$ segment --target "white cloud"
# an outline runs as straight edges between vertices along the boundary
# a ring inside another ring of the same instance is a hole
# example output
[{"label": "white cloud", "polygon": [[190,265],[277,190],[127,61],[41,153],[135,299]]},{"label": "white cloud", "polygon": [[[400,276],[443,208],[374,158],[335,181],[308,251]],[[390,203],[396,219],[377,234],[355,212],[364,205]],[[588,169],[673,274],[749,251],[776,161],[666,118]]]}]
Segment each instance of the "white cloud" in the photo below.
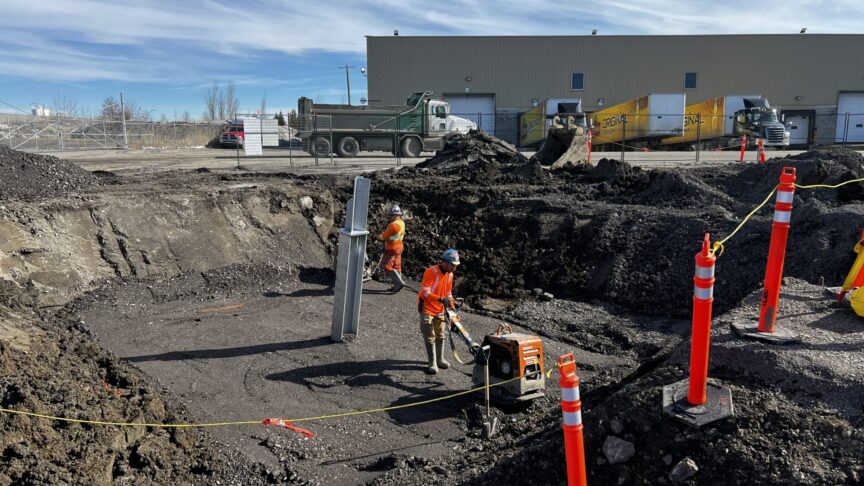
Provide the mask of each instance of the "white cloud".
[{"label": "white cloud", "polygon": [[[510,0],[495,2],[476,0],[440,0],[432,3],[418,0],[348,0],[340,2],[305,0],[261,0],[245,2],[218,0],[113,0],[42,0],[4,4],[0,18],[0,70],[24,78],[75,81],[100,80],[147,81],[222,79],[244,80],[228,66],[220,65],[211,58],[226,56],[247,57],[266,51],[285,53],[313,62],[318,52],[337,52],[360,57],[365,51],[365,35],[390,35],[395,28],[403,35],[516,35],[587,34],[594,27],[607,34],[796,33],[801,27],[808,26],[808,33],[859,32],[864,24],[864,2],[849,0],[824,1],[780,0],[757,2],[738,0],[725,1],[619,0],[572,2],[557,0]],[[116,52],[135,53],[136,58],[119,57]],[[251,75],[245,82],[256,83]]]}]

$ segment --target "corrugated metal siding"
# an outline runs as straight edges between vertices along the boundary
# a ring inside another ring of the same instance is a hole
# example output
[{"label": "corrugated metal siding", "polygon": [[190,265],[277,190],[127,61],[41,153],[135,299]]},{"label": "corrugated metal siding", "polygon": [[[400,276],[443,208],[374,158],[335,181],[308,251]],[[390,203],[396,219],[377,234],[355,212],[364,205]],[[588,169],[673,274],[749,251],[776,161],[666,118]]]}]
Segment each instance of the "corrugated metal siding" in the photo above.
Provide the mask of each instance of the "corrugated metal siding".
[{"label": "corrugated metal siding", "polygon": [[[571,36],[513,37],[367,37],[369,99],[390,104],[404,102],[407,93],[431,89],[439,97],[446,93],[464,93],[467,86],[471,93],[495,93],[497,106],[525,110],[531,108],[531,98],[582,97],[585,111],[598,110],[597,99],[604,98],[606,107],[648,93],[684,92],[684,72],[698,72],[697,89],[686,91],[688,104],[725,94],[758,93],[767,97],[773,105],[790,108],[837,104],[837,91],[864,91],[864,35],[830,35],[797,34],[791,35],[665,36]],[[571,72],[584,72],[584,91],[570,91]]]}]

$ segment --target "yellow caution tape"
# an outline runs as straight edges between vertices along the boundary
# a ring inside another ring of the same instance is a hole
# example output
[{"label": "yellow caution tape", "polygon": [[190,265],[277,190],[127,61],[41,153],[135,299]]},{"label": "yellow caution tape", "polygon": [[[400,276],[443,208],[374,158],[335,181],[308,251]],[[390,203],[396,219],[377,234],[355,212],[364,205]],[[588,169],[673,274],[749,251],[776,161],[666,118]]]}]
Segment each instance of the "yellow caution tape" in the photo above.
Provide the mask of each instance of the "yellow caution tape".
[{"label": "yellow caution tape", "polygon": [[[722,255],[724,248],[724,244],[736,234],[749,220],[752,216],[768,203],[772,195],[776,192],[778,186],[775,186],[762,202],[749,213],[733,231],[733,232],[721,240],[715,242],[712,247],[712,252],[717,256]],[[835,189],[850,184],[860,182],[864,182],[864,178],[857,178],[833,185],[821,184],[806,185],[794,184],[795,187],[801,189],[814,189],[818,188]]]},{"label": "yellow caution tape", "polygon": [[768,203],[771,197],[776,192],[776,186],[760,204],[751,211],[737,226],[733,231],[733,232],[721,240],[715,242],[712,248],[712,252],[714,252],[716,257],[722,255],[724,248],[724,244],[730,239],[749,221],[752,216]]},{"label": "yellow caution tape", "polygon": [[[61,417],[19,410],[0,408],[0,413],[14,414],[70,423],[110,426],[129,426],[175,428],[211,427],[238,425],[262,424],[264,419],[253,420],[201,423],[171,423],[121,422],[102,421]],[[347,412],[294,419],[283,419],[292,422],[304,422],[337,418],[396,410],[420,406],[451,399],[489,388],[503,385],[520,379],[523,377],[515,377],[508,380],[455,393],[441,397],[400,405],[364,410]]]}]

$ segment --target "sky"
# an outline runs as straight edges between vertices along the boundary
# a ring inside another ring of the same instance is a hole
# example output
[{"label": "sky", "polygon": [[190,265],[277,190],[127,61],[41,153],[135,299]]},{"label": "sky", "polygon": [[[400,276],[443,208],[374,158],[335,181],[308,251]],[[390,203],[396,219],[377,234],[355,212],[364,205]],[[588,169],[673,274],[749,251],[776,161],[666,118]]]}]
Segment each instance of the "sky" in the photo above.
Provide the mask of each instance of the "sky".
[{"label": "sky", "polygon": [[230,81],[236,85],[241,112],[256,112],[265,98],[268,113],[295,108],[300,95],[331,103],[347,102],[344,65],[350,66],[352,103],[366,95],[366,79],[359,69],[366,66],[365,35],[385,36],[397,29],[402,36],[421,35],[587,35],[597,28],[598,35],[796,33],[807,26],[807,33],[864,33],[864,2],[857,0],[769,0],[758,2],[750,0],[609,0],[599,1],[525,0],[490,1],[474,0],[345,0],[341,1],[311,0],[152,0],[142,1],[120,0],[0,0],[0,112],[28,111],[32,102],[53,107],[71,101],[79,112],[94,114],[106,96],[123,97],[154,117],[180,118],[186,111],[199,118],[204,110],[204,93],[215,84],[223,87]]}]

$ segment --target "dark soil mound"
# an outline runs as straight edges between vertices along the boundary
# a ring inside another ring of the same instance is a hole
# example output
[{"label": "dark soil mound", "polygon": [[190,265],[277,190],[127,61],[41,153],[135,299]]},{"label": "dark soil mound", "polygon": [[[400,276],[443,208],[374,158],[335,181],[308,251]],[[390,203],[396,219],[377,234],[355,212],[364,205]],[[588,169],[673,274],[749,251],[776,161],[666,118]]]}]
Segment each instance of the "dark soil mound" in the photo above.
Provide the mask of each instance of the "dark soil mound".
[{"label": "dark soil mound", "polygon": [[89,172],[69,162],[54,157],[18,151],[5,146],[0,145],[0,199],[44,197],[85,190],[99,184],[99,179]]},{"label": "dark soil mound", "polygon": [[[785,167],[792,167],[796,169],[797,184],[804,185],[824,184],[831,185],[858,178],[864,178],[864,156],[850,150],[840,148],[812,150],[795,156],[771,159],[764,164],[748,165],[736,175],[728,178],[722,185],[724,192],[746,203],[759,203],[778,184],[781,171]],[[818,189],[796,190],[796,195],[803,199],[816,198],[826,202],[842,202],[854,200],[864,200],[864,183],[852,183],[838,190]]]},{"label": "dark soil mound", "polygon": [[416,165],[417,169],[430,169],[437,172],[460,176],[467,181],[486,184],[496,182],[543,181],[549,177],[538,162],[531,162],[511,145],[504,141],[480,131],[472,130],[466,135],[454,135],[447,141],[442,149],[436,152],[435,156]]}]

